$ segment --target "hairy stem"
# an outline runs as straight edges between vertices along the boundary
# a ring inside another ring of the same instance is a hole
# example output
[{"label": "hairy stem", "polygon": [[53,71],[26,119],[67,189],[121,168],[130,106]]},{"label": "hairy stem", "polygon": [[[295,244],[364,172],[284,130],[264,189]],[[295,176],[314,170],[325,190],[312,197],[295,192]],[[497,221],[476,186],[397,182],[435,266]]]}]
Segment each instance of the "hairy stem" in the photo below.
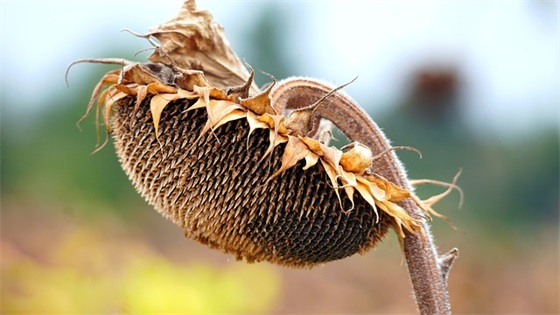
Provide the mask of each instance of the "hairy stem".
[{"label": "hairy stem", "polygon": [[[270,95],[273,107],[281,114],[286,110],[312,110],[308,123],[307,134],[312,135],[316,132],[321,118],[329,120],[341,130],[350,140],[360,142],[369,147],[374,155],[390,150],[390,143],[378,126],[360,106],[344,93],[337,93],[326,99],[318,106],[309,109],[309,105],[313,104],[335,88],[330,85],[314,79],[300,78],[292,78],[280,82],[272,91]],[[458,252],[456,248],[440,258],[437,253],[431,234],[429,226],[421,209],[410,198],[399,203],[407,212],[421,224],[423,233],[415,234],[405,231],[406,235],[403,241],[404,251],[409,272],[418,307],[421,314],[450,314],[451,310],[447,288],[447,274]],[[412,192],[412,190],[402,165],[394,152],[383,155],[374,161],[374,171],[395,184]]]}]

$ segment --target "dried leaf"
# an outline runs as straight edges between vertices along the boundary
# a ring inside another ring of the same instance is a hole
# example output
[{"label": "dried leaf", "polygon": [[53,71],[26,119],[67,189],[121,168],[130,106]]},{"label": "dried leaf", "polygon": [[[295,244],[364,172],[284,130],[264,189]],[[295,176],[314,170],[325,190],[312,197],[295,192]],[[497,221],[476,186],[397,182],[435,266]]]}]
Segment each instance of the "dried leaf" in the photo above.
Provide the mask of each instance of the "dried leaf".
[{"label": "dried leaf", "polygon": [[[134,83],[140,85],[146,85],[154,83],[166,84],[170,84],[173,82],[166,82],[173,79],[169,78],[165,78],[163,83],[158,77],[163,77],[157,70],[153,70],[148,66],[144,64],[136,63],[123,67],[120,80],[121,79],[120,83],[125,84]],[[167,67],[160,64],[155,67],[158,68]]]},{"label": "dried leaf", "polygon": [[198,99],[194,104],[189,107],[188,107],[186,111],[189,111],[201,108],[207,108],[209,101],[208,101],[203,98],[198,98]]},{"label": "dried leaf", "polygon": [[113,88],[118,90],[128,95],[134,96],[137,95],[136,86],[135,84],[126,85],[120,84],[116,84],[112,86]]},{"label": "dried leaf", "polygon": [[250,76],[249,77],[244,84],[236,86],[230,87],[226,91],[228,96],[230,97],[232,101],[237,102],[238,100],[243,99],[249,98],[249,93],[251,86],[253,83],[254,75],[254,71],[252,67],[245,61],[245,65],[246,65],[250,72]]},{"label": "dried leaf", "polygon": [[[186,0],[183,5],[178,16],[160,25],[146,34],[146,36],[154,36],[162,45],[148,58],[152,61],[167,64],[172,64],[184,69],[202,70],[205,74],[207,79],[215,86],[223,89],[243,84],[250,75],[230,46],[222,27],[213,21],[212,15],[207,11],[197,10],[194,0]],[[251,90],[255,95],[259,91],[258,87],[253,83]]]},{"label": "dried leaf", "polygon": [[277,145],[288,141],[288,137],[287,136],[283,136],[280,134],[275,134],[272,130],[269,134],[269,146],[267,150],[261,159],[261,161],[269,155]]},{"label": "dried leaf", "polygon": [[195,85],[194,87],[195,91],[194,92],[199,95],[199,99],[192,106],[187,109],[188,111],[199,108],[206,108],[208,117],[206,124],[202,131],[200,136],[204,135],[209,130],[229,121],[246,117],[245,113],[246,109],[239,105],[230,101],[221,99],[223,97],[227,100],[227,95],[222,91],[212,87],[199,87]]},{"label": "dried leaf", "polygon": [[380,221],[379,220],[379,216],[375,202],[375,200],[372,195],[368,189],[369,187],[360,182],[355,187],[365,201],[369,203],[373,208],[375,212],[376,216],[376,222]]},{"label": "dried leaf", "polygon": [[342,151],[341,151],[334,147],[329,147],[322,144],[320,144],[320,146],[322,153],[321,158],[330,164],[335,168],[335,171],[338,167],[342,156]]},{"label": "dried leaf", "polygon": [[195,85],[193,88],[193,92],[197,94],[203,101],[204,106],[208,106],[210,99],[227,100],[228,100],[228,98],[225,92],[223,91],[210,86],[211,87],[202,87]]},{"label": "dried leaf", "polygon": [[352,208],[344,211],[350,211],[354,209],[354,201],[353,199],[355,187],[357,186],[356,177],[355,173],[347,172],[339,165],[337,169],[338,173],[338,177],[342,183],[345,191],[352,204]]},{"label": "dried leaf", "polygon": [[309,149],[315,153],[320,156],[324,155],[322,148],[324,146],[319,140],[307,137],[305,137],[301,139],[309,148]]},{"label": "dried leaf", "polygon": [[265,114],[258,116],[258,120],[267,124],[272,131],[273,129],[275,133],[284,135],[288,135],[288,134],[285,128],[284,121],[284,117],[281,115],[273,115],[265,113]]},{"label": "dried leaf", "polygon": [[239,119],[246,118],[246,114],[244,111],[240,110],[235,110],[222,117],[222,119],[211,128],[214,129],[214,130],[224,124],[231,121]]},{"label": "dried leaf", "polygon": [[328,176],[335,191],[341,207],[342,209],[342,201],[339,192],[339,186],[337,178],[337,173],[334,167],[325,160],[324,159],[320,159],[321,162]]},{"label": "dried leaf", "polygon": [[212,87],[212,84],[208,81],[203,72],[199,70],[181,69],[179,68],[178,70],[181,75],[177,76],[175,81],[178,86],[183,89],[190,91],[194,91],[195,86],[202,87]]},{"label": "dried leaf", "polygon": [[352,172],[347,172],[339,165],[337,169],[339,175],[338,175],[342,182],[344,186],[352,186],[352,187],[357,185],[357,175]]},{"label": "dried leaf", "polygon": [[199,96],[198,94],[192,91],[185,90],[181,88],[178,88],[177,93],[178,94],[182,97],[181,98],[189,99],[189,100],[198,98]]},{"label": "dried leaf", "polygon": [[[345,194],[346,192],[347,196],[351,202],[351,206],[352,205],[350,209],[343,209],[344,212],[349,212],[353,210],[355,206],[354,199],[354,188],[350,186],[344,186]],[[376,209],[374,208],[375,213],[377,213]]]},{"label": "dried leaf", "polygon": [[129,95],[120,91],[116,89],[108,89],[108,93],[106,94],[105,99],[103,102],[105,104],[103,117],[104,123],[107,128],[109,128],[110,124],[110,120],[111,114],[113,108],[113,104],[119,100]]},{"label": "dried leaf", "polygon": [[[98,106],[96,107],[95,122],[97,136],[96,147],[99,148],[100,138],[99,125],[100,127],[99,121],[104,104],[107,95],[110,89],[105,89],[99,96]],[[106,131],[108,137],[108,135],[110,127],[105,124],[104,124]]]},{"label": "dried leaf", "polygon": [[391,200],[389,201],[397,202],[405,199],[410,197],[411,193],[406,189],[397,186],[381,176],[376,174],[375,176],[366,176],[365,178],[376,185],[387,194],[386,200]]},{"label": "dried leaf", "polygon": [[[375,204],[385,212],[393,217],[399,224],[401,226],[408,230],[409,232],[414,233],[421,230],[421,226],[417,222],[416,220],[411,217],[403,208],[394,203],[387,201],[383,202],[379,201]],[[404,233],[402,233],[402,229],[400,229],[401,235],[404,239]]]},{"label": "dried leaf", "polygon": [[[86,112],[80,119],[77,123],[78,125],[82,123],[89,115],[94,104],[98,100],[102,100],[100,97],[101,92],[103,89],[105,87],[112,84],[116,84],[119,80],[120,70],[113,70],[104,75],[100,81],[98,82],[93,91],[87,106]],[[99,108],[99,101],[98,106]]]}]

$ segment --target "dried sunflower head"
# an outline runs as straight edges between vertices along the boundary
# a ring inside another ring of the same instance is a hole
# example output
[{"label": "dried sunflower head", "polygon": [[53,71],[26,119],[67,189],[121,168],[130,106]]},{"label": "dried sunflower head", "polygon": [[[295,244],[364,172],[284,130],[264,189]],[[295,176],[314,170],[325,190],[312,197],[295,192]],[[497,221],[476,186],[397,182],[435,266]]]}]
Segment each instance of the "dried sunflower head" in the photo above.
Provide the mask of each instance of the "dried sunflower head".
[{"label": "dried sunflower head", "polygon": [[293,117],[289,120],[271,104],[270,95],[273,85],[261,92],[252,81],[252,73],[245,68],[229,47],[220,27],[213,22],[208,12],[197,10],[192,1],[187,1],[178,17],[149,32],[145,37],[154,37],[161,43],[147,63],[134,63],[122,60],[96,60],[100,62],[121,63],[123,68],[106,73],[95,89],[87,111],[98,101],[98,117],[102,117],[108,132],[112,134],[117,155],[124,170],[140,194],[158,211],[184,229],[187,237],[247,261],[268,261],[295,267],[310,266],[368,251],[393,227],[401,238],[405,229],[413,233],[421,232],[421,225],[398,204],[405,199],[411,199],[423,209],[427,217],[431,205],[418,199],[408,190],[390,182],[372,170],[373,155],[369,147],[356,143],[344,151],[330,146],[318,136],[310,136],[298,131],[297,122]]}]

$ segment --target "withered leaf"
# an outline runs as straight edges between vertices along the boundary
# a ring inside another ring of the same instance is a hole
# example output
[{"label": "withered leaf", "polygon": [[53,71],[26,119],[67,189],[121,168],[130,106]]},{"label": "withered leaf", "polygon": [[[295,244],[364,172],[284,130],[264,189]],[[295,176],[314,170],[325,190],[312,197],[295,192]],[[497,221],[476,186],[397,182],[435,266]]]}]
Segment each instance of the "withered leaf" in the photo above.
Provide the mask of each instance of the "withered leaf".
[{"label": "withered leaf", "polygon": [[133,83],[141,85],[145,85],[153,83],[162,83],[156,76],[156,74],[147,67],[142,64],[136,63],[135,64],[127,65],[122,69],[121,76],[121,84],[126,84]]},{"label": "withered leaf", "polygon": [[[250,74],[231,48],[222,27],[214,21],[212,16],[208,11],[198,10],[194,0],[189,0],[184,2],[178,16],[162,24],[150,31],[145,35],[155,37],[162,45],[148,58],[153,62],[170,64],[170,58],[173,64],[183,69],[202,70],[212,85],[223,89],[244,84]],[[250,88],[254,95],[260,91],[254,83]]]},{"label": "withered leaf", "polygon": [[320,157],[316,154],[312,152],[310,152],[305,156],[306,164],[303,168],[305,170],[306,170],[313,166],[318,162],[319,158]]},{"label": "withered leaf", "polygon": [[411,196],[411,193],[407,190],[403,188],[397,186],[391,182],[384,178],[378,175],[374,176],[368,176],[367,179],[371,182],[378,186],[387,195],[384,199],[396,202],[403,200]]},{"label": "withered leaf", "polygon": [[118,90],[119,89],[110,89],[106,91],[108,93],[103,93],[104,99],[103,103],[105,104],[103,117],[105,126],[107,127],[110,126],[110,122],[111,112],[113,108],[113,104],[119,100],[127,96],[127,94]]},{"label": "withered leaf", "polygon": [[268,156],[274,149],[274,148],[280,144],[288,141],[288,137],[274,132],[275,131],[271,131],[270,133],[269,131],[269,146],[267,150],[261,159],[262,160]]},{"label": "withered leaf", "polygon": [[318,140],[306,137],[302,138],[302,141],[305,142],[309,149],[316,153],[317,155],[322,156],[323,154],[322,148],[323,144],[319,141]]},{"label": "withered leaf", "polygon": [[194,91],[195,86],[202,87],[212,87],[212,84],[208,81],[203,72],[199,70],[183,69],[178,69],[180,75],[176,77],[175,81],[178,86],[183,89],[191,91]]},{"label": "withered leaf", "polygon": [[[91,111],[96,100],[99,100],[98,104],[102,104],[104,98],[101,98],[100,96],[104,87],[109,86],[107,85],[117,84],[119,78],[120,70],[112,70],[104,75],[100,81],[96,85],[93,91],[87,106],[85,114],[82,116],[78,122],[78,125],[85,120]],[[98,115],[96,115],[96,126],[98,126]]]},{"label": "withered leaf", "polygon": [[363,186],[364,189],[377,200],[388,200],[387,197],[387,193],[382,189],[375,183],[362,177],[357,177],[357,181],[358,185]]},{"label": "withered leaf", "polygon": [[117,84],[113,85],[114,88],[128,95],[136,96],[137,95],[137,91],[136,88],[137,88],[136,84],[122,85],[124,84]]},{"label": "withered leaf", "polygon": [[177,95],[178,93],[181,97],[182,98],[189,99],[189,100],[198,98],[200,96],[196,93],[188,90],[185,90],[181,88],[180,87],[177,91]]}]

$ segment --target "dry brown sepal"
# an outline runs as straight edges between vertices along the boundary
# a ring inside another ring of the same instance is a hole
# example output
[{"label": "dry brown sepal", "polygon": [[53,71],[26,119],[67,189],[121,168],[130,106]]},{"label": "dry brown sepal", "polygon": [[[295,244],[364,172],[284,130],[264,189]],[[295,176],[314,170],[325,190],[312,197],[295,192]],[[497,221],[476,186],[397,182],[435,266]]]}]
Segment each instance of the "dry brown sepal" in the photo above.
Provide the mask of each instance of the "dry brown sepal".
[{"label": "dry brown sepal", "polygon": [[[111,118],[114,106],[126,103],[120,101],[127,97],[136,97],[135,108],[146,98],[150,98],[150,108],[157,139],[161,114],[167,105],[171,102],[183,99],[192,100],[190,107],[184,110],[205,109],[208,117],[206,124],[202,131],[201,136],[233,120],[247,119],[251,132],[256,129],[269,129],[270,139],[269,153],[281,143],[286,143],[283,155],[281,168],[274,173],[273,177],[294,166],[301,160],[305,160],[304,170],[320,162],[328,175],[331,185],[339,197],[340,189],[344,191],[352,202],[356,192],[373,207],[376,213],[383,211],[392,217],[398,235],[404,238],[403,228],[414,233],[422,230],[417,221],[396,203],[406,198],[412,198],[422,209],[427,218],[431,214],[438,214],[431,207],[441,196],[423,201],[407,190],[397,186],[372,171],[372,153],[368,148],[358,143],[346,147],[346,152],[331,146],[327,146],[314,138],[298,136],[299,132],[286,128],[284,115],[270,113],[273,112],[268,95],[269,89],[257,95],[242,99],[212,85],[201,71],[181,69],[160,64],[137,64],[131,63],[122,69],[109,72],[101,80],[92,98],[91,104],[98,98],[97,116],[101,115],[108,132],[110,132]],[[169,74],[162,79],[161,72]],[[260,109],[258,114],[250,109]],[[449,188],[457,188],[452,183]],[[109,87],[101,92],[103,86]],[[340,211],[352,211],[352,208]],[[169,78],[174,78],[172,83]]]}]

